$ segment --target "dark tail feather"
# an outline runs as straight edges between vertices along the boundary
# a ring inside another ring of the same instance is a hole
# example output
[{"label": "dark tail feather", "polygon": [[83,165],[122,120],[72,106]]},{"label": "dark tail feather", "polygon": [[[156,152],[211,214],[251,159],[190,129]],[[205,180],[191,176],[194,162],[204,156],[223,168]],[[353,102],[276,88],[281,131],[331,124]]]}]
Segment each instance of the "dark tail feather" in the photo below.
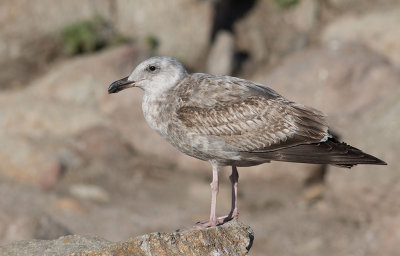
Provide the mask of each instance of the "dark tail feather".
[{"label": "dark tail feather", "polygon": [[325,142],[314,144],[305,144],[273,151],[255,152],[241,152],[245,157],[250,160],[265,162],[267,160],[294,162],[303,163],[326,164],[336,165],[337,166],[350,168],[355,165],[360,164],[387,165],[385,162],[371,155],[365,153],[358,149],[346,144],[347,143],[340,142],[333,138],[331,138]]}]

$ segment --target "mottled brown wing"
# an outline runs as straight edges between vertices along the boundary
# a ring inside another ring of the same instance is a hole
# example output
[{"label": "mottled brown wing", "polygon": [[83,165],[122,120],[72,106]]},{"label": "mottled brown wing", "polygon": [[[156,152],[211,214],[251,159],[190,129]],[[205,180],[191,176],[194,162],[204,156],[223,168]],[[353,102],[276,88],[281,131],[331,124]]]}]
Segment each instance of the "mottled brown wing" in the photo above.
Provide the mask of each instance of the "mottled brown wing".
[{"label": "mottled brown wing", "polygon": [[207,109],[205,108],[223,107],[228,105],[245,101],[247,98],[256,96],[267,99],[273,99],[281,96],[273,90],[265,86],[254,83],[250,81],[234,77],[226,76],[209,75],[209,74],[196,73],[191,75],[186,78],[175,88],[174,95],[178,95],[181,99],[183,106],[188,106],[202,108]]},{"label": "mottled brown wing", "polygon": [[[189,132],[195,133],[205,136],[217,136],[228,144],[242,151],[253,152],[259,152],[278,149],[303,144],[316,143],[327,139],[328,135],[328,128],[323,114],[318,111],[290,101],[280,96],[266,97],[260,94],[249,93],[246,99],[242,94],[240,99],[231,103],[225,102],[215,102],[215,104],[204,106],[185,104],[177,110],[178,118],[186,127]],[[228,94],[234,94],[231,90]]]}]

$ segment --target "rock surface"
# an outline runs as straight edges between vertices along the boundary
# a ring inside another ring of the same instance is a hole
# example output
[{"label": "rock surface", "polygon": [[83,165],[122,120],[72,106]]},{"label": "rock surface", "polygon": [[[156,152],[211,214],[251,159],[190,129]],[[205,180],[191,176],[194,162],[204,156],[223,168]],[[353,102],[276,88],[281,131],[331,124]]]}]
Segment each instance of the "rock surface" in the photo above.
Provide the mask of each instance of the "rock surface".
[{"label": "rock surface", "polygon": [[[60,50],[59,34],[64,27],[85,20],[91,20],[98,15],[108,22],[112,28],[122,33],[127,37],[132,39],[149,48],[153,47],[151,41],[156,42],[155,53],[161,55],[168,55],[180,58],[187,64],[194,67],[199,67],[208,46],[211,33],[213,8],[211,1],[179,0],[170,2],[148,1],[137,0],[133,1],[120,0],[116,1],[102,0],[97,1],[91,0],[75,0],[58,3],[47,0],[41,0],[34,2],[23,0],[1,0],[0,5],[0,37],[8,40],[0,40],[0,81],[7,83],[0,84],[1,88],[23,87],[24,83],[48,67],[48,63]],[[173,18],[165,19],[165,14]],[[185,40],[175,40],[180,38]]]},{"label": "rock surface", "polygon": [[288,10],[282,10],[276,5],[276,1],[263,0],[256,1],[252,10],[234,24],[234,31],[236,40],[236,44],[238,51],[246,53],[251,57],[244,67],[245,74],[251,74],[254,66],[267,63],[273,65],[280,61],[283,57],[307,46],[309,35],[312,31],[315,25],[318,8],[317,1],[313,0],[301,1],[301,4]]},{"label": "rock surface", "polygon": [[30,239],[34,238],[37,239],[54,239],[62,236],[71,234],[66,227],[57,222],[52,218],[46,214],[26,214],[11,212],[3,211],[0,212],[0,244],[7,244],[16,241]]},{"label": "rock surface", "polygon": [[330,24],[324,29],[322,37],[323,42],[330,44],[336,44],[346,42],[353,42],[358,41],[380,53],[385,56],[400,68],[400,46],[398,43],[400,39],[400,35],[397,24],[400,24],[400,4],[397,8],[393,8],[397,5],[393,5],[392,9],[378,12],[369,13],[362,15],[346,15],[336,20]]},{"label": "rock surface", "polygon": [[[113,49],[97,56],[87,56],[81,59],[77,59],[67,64],[55,65],[50,73],[37,80],[29,87],[19,92],[11,91],[0,94],[0,103],[2,107],[0,111],[0,137],[2,142],[0,146],[0,171],[11,177],[22,182],[33,183],[44,182],[46,186],[51,186],[46,183],[52,183],[50,176],[46,181],[41,180],[43,176],[59,175],[65,165],[75,166],[82,162],[82,157],[75,153],[84,145],[77,140],[71,142],[71,138],[95,127],[106,127],[110,125],[101,109],[103,105],[106,112],[109,107],[106,91],[107,85],[116,77],[121,77],[130,72],[136,61],[146,58],[146,52],[141,50],[134,46]],[[137,113],[141,113],[139,106]]]},{"label": "rock surface", "polygon": [[207,59],[206,68],[206,72],[211,74],[228,75],[232,75],[234,67],[234,62],[235,48],[233,35],[230,33],[225,31],[221,31],[217,33],[215,41],[210,51]]},{"label": "rock surface", "polygon": [[106,255],[190,255],[230,255],[234,256],[247,255],[253,243],[254,235],[250,227],[235,220],[217,227],[191,231],[180,233],[152,233],[141,236],[122,242],[112,242],[96,237],[89,237],[74,235],[61,237],[56,240],[34,240],[22,241],[0,247],[0,254],[3,256],[33,256],[50,255],[54,256],[81,255],[101,256]]},{"label": "rock surface", "polygon": [[[116,27],[123,33],[131,37],[136,38],[142,41],[154,40],[158,43],[155,51],[157,55],[166,55],[175,57],[181,59],[187,65],[199,68],[199,61],[202,61],[209,45],[212,26],[212,20],[213,8],[212,1],[183,0],[167,1],[150,0],[144,1],[138,0],[134,1],[116,0],[117,9],[116,18],[117,18]],[[165,16],[172,17],[166,19]]]}]

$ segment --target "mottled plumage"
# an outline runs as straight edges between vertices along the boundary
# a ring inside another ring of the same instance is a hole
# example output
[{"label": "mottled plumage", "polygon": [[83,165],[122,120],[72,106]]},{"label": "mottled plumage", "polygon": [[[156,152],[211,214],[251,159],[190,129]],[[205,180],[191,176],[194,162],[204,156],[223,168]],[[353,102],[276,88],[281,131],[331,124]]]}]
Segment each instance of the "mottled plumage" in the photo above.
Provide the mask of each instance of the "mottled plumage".
[{"label": "mottled plumage", "polygon": [[[226,165],[244,166],[266,162],[267,159],[252,161],[240,152],[257,152],[275,150],[300,144],[319,142],[328,139],[328,128],[323,114],[318,111],[287,100],[269,88],[241,79],[225,76],[216,76],[204,74],[194,74],[186,77],[171,91],[176,101],[176,109],[172,118],[174,128],[186,131],[194,141],[198,137],[210,144],[218,144],[217,149],[207,147],[201,155],[211,153],[212,156],[196,157],[206,160],[214,159]],[[224,153],[229,153],[230,158],[224,157]],[[199,145],[193,145],[196,149]]]},{"label": "mottled plumage", "polygon": [[[144,94],[142,106],[144,115],[150,126],[180,151],[194,157],[210,162],[213,167],[213,185],[220,166],[228,165],[233,166],[232,185],[237,183],[237,178],[236,166],[251,166],[275,160],[293,162],[331,164],[346,167],[350,167],[357,164],[386,164],[380,160],[344,143],[340,143],[329,134],[327,122],[325,116],[319,111],[291,101],[285,98],[266,86],[246,80],[228,76],[220,76],[200,73],[188,74],[182,65],[175,59],[167,57],[153,57],[139,64],[130,76],[117,81],[110,85],[109,92],[113,93],[129,87],[139,87],[144,90]],[[212,212],[210,217],[211,225],[216,225],[215,212],[215,205],[212,205]],[[230,217],[237,216],[237,210],[233,204]],[[216,196],[213,189],[213,203]]]}]

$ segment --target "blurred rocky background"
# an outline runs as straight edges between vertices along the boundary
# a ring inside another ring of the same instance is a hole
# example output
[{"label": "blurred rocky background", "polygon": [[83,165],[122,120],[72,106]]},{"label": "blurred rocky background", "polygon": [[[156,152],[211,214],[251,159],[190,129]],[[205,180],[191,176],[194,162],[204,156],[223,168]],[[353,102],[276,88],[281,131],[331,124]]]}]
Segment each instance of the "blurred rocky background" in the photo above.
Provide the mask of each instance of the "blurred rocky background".
[{"label": "blurred rocky background", "polygon": [[[118,95],[107,95],[107,88],[110,83],[129,74],[139,62],[153,55],[166,55],[175,57],[182,61],[189,71],[234,75],[268,85],[288,98],[328,113],[331,127],[344,141],[386,161],[389,166],[357,166],[350,170],[333,167],[280,163],[276,162],[249,168],[240,168],[239,198],[240,220],[252,227],[256,236],[250,255],[398,255],[400,238],[400,160],[400,2],[396,0],[185,0],[160,1],[154,0],[85,0],[55,1],[1,0],[0,9],[0,246],[23,239],[53,239],[70,234],[98,236],[111,241],[119,241],[154,231],[169,232],[208,218],[211,174],[208,164],[181,154],[165,142],[146,125],[141,112],[141,91],[132,89]],[[229,168],[220,175],[222,181],[217,211],[221,215],[226,214],[230,207]]]}]

